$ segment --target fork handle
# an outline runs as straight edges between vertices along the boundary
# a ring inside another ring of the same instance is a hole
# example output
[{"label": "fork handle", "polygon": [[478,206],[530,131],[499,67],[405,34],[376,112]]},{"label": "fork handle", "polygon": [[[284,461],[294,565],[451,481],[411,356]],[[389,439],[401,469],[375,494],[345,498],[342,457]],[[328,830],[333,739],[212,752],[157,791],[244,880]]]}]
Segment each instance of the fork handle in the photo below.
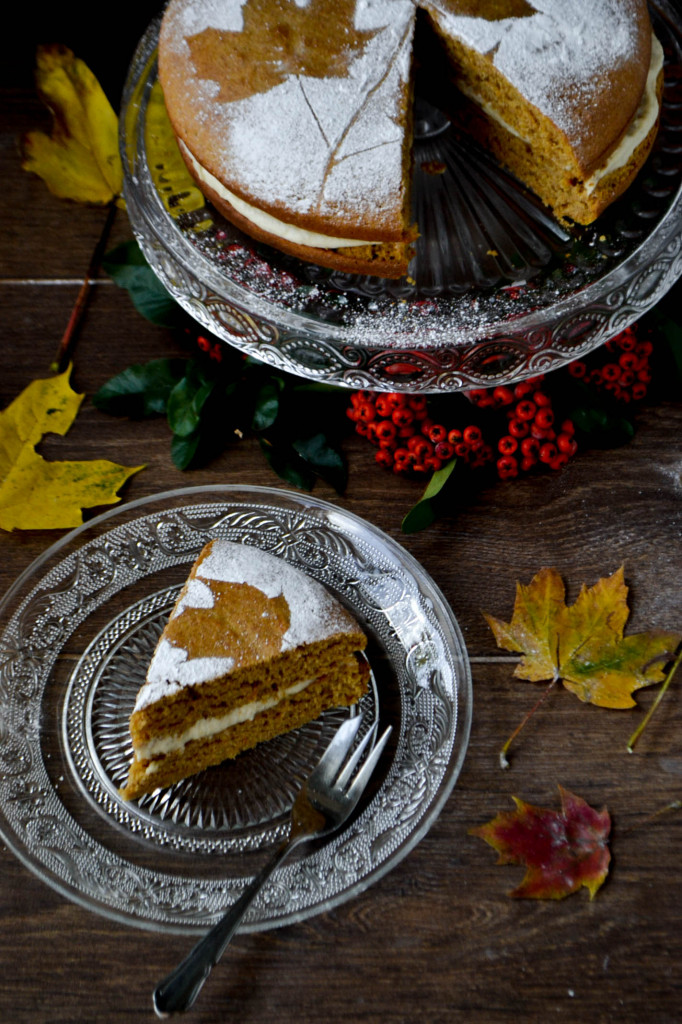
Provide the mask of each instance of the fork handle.
[{"label": "fork handle", "polygon": [[265,882],[297,844],[299,839],[295,837],[286,840],[224,915],[193,948],[187,956],[155,989],[153,996],[154,1008],[157,1015],[162,1018],[188,1009],[192,1006],[215,964],[219,961],[248,908]]}]

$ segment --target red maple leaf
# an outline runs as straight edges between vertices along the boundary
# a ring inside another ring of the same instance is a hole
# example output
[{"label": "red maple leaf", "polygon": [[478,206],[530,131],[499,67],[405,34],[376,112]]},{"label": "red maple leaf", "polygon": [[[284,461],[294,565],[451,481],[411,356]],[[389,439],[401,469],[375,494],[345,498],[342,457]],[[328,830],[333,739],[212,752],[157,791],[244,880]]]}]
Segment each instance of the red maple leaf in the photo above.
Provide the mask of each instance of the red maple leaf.
[{"label": "red maple leaf", "polygon": [[586,886],[592,899],[607,876],[610,856],[607,844],[611,823],[607,809],[596,811],[579,797],[559,786],[562,807],[560,812],[533,806],[513,796],[517,809],[512,812],[502,812],[486,824],[470,830],[470,834],[479,836],[499,852],[498,864],[524,864],[528,868],[521,884],[509,894],[515,898],[560,899]]}]

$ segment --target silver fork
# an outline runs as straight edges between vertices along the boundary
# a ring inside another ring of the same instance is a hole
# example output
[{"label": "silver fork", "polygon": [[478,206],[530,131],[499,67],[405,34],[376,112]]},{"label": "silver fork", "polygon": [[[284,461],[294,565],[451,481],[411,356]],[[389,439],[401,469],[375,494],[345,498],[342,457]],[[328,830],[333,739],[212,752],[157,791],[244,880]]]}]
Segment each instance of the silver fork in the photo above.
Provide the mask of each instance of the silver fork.
[{"label": "silver fork", "polygon": [[252,901],[271,874],[300,843],[328,835],[344,823],[357,804],[370,778],[391,731],[390,725],[384,732],[357,772],[355,771],[367,747],[377,730],[376,722],[351,754],[362,719],[360,715],[345,721],[338,730],[317,765],[303,785],[292,807],[290,835],[239,898],[179,965],[155,989],[153,998],[156,1015],[162,1018],[186,1010],[192,1006],[212,969],[221,957]]}]

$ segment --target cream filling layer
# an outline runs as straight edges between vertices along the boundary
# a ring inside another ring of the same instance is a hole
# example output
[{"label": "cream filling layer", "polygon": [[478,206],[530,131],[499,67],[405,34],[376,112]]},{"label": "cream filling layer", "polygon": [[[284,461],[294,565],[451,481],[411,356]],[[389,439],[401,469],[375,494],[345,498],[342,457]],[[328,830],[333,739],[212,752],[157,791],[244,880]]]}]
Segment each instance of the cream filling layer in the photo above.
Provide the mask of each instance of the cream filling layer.
[{"label": "cream filling layer", "polygon": [[[646,85],[637,111],[619,144],[602,166],[597,169],[590,178],[583,183],[583,189],[589,195],[594,191],[600,180],[627,164],[636,149],[648,135],[656,120],[659,110],[657,94],[657,84],[658,76],[663,66],[664,54],[662,46],[656,36],[652,34],[651,59]],[[487,116],[496,121],[510,134],[531,145],[531,141],[505,122],[498,112],[471,90],[459,86],[460,90],[481,108]]]},{"label": "cream filling layer", "polygon": [[604,164],[583,184],[588,194],[594,190],[600,180],[627,164],[635,149],[646,139],[658,116],[659,108],[657,93],[657,80],[663,66],[664,56],[663,48],[656,36],[652,34],[651,59],[645,90],[636,113],[619,145]]},{"label": "cream filling layer", "polygon": [[304,229],[283,221],[262,210],[247,203],[228,189],[200,164],[182,140],[178,140],[180,147],[192,166],[197,177],[234,208],[239,214],[259,228],[276,237],[296,244],[317,248],[328,248],[333,249],[382,243],[366,240],[335,237]]},{"label": "cream filling layer", "polygon": [[[271,697],[264,700],[249,702],[221,716],[201,719],[186,730],[179,734],[153,738],[147,743],[136,748],[136,757],[140,760],[150,760],[182,749],[193,740],[209,738],[235,725],[253,720],[257,714],[275,707],[285,699],[302,691],[312,684],[315,680],[307,679],[277,692]],[[151,764],[146,771],[147,775],[156,769]]]}]

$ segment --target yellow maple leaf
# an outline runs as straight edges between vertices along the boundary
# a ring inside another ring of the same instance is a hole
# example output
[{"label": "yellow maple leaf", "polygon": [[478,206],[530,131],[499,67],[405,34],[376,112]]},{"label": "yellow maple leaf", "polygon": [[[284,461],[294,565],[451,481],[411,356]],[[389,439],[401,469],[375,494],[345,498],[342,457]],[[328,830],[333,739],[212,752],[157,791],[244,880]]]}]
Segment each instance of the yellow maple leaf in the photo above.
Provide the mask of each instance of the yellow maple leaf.
[{"label": "yellow maple leaf", "polygon": [[623,567],[610,577],[601,579],[591,588],[583,586],[575,604],[566,606],[564,584],[555,569],[541,569],[527,587],[517,583],[517,593],[512,620],[507,623],[485,614],[499,647],[524,655],[513,673],[518,677],[530,681],[559,680],[582,701],[609,708],[628,708],[635,704],[632,692],[665,679],[665,666],[673,657],[680,640],[678,633],[654,631],[624,636],[623,631],[629,615]]},{"label": "yellow maple leaf", "polygon": [[82,523],[82,509],[120,501],[117,491],[128,478],[143,467],[126,467],[104,460],[76,461],[47,461],[35,451],[35,446],[46,433],[65,434],[75,419],[83,397],[72,390],[69,383],[71,366],[65,372],[52,378],[37,380],[28,385],[0,415],[0,529],[57,529],[74,527]]},{"label": "yellow maple leaf", "polygon": [[86,64],[65,47],[54,45],[38,47],[36,79],[38,91],[54,116],[52,135],[39,131],[28,132],[23,141],[24,159],[21,167],[39,175],[55,195],[80,202],[106,204],[116,199],[121,206],[122,170],[118,146],[118,119],[98,81]]}]

